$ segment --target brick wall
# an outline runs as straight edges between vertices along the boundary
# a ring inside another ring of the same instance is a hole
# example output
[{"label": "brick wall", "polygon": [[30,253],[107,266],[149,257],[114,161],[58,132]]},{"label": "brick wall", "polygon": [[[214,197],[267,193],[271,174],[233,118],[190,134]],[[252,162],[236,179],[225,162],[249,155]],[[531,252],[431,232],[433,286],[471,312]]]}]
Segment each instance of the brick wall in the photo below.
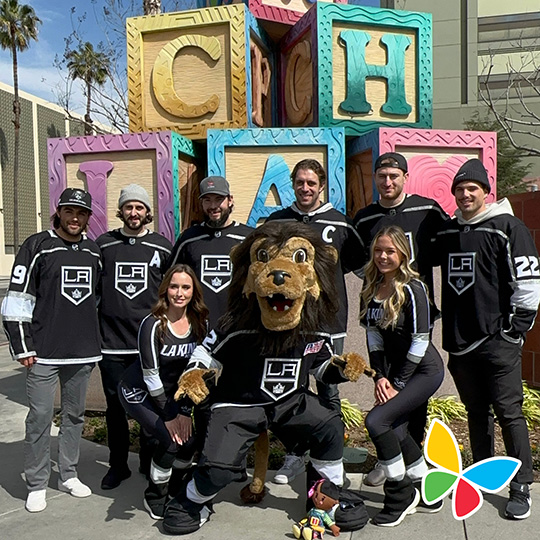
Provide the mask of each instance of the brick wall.
[{"label": "brick wall", "polygon": [[[530,230],[536,244],[537,249],[540,253],[540,191],[522,193],[509,196],[515,215],[525,223]],[[523,350],[523,356],[522,369],[523,377],[530,386],[540,388],[540,318],[537,317],[535,324],[531,331],[527,334],[527,338]]]}]

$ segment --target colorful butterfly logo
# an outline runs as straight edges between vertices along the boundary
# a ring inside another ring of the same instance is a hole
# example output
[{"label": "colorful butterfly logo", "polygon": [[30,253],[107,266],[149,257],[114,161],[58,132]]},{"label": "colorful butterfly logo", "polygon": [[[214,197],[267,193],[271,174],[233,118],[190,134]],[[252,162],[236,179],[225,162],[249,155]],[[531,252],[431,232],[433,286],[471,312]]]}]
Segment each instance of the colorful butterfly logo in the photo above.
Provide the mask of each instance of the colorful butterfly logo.
[{"label": "colorful butterfly logo", "polygon": [[483,496],[480,490],[490,493],[496,493],[508,485],[521,465],[521,461],[515,458],[507,457],[494,457],[483,460],[472,465],[462,472],[462,462],[458,444],[452,431],[442,422],[436,419],[430,425],[424,447],[424,452],[426,460],[437,468],[429,471],[422,480],[422,498],[428,504],[433,504],[444,498],[453,490],[452,507],[454,518],[458,520],[463,520],[471,516],[481,508],[483,501]]}]

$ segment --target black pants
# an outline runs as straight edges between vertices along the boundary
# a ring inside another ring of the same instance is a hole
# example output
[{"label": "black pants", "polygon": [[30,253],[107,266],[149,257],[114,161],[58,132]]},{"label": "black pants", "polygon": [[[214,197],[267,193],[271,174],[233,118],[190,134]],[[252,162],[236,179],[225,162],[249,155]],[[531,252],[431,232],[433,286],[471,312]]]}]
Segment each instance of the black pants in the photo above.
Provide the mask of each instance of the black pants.
[{"label": "black pants", "polygon": [[107,435],[109,451],[109,463],[111,467],[122,469],[127,467],[130,441],[129,432],[129,427],[125,410],[120,402],[118,394],[118,385],[127,368],[138,360],[138,355],[114,355],[104,354],[102,359],[98,364],[100,369],[103,388],[107,404],[106,415]]},{"label": "black pants", "polygon": [[338,462],[342,459],[344,427],[338,414],[322,405],[316,396],[309,393],[295,395],[284,402],[268,406],[237,407],[231,406],[213,408],[211,415],[203,452],[194,476],[195,483],[199,493],[206,496],[213,495],[231,482],[241,480],[244,474],[246,454],[260,433],[269,428],[283,443],[290,453],[299,441],[306,442],[312,458],[321,462]]},{"label": "black pants", "polygon": [[444,378],[444,371],[441,357],[431,343],[428,348],[424,359],[425,365],[420,365],[402,390],[395,397],[380,405],[375,406],[368,414],[365,420],[365,425],[376,447],[378,458],[383,461],[387,462],[392,460],[401,453],[406,466],[412,464],[421,457],[421,451],[419,446],[412,437],[408,429],[409,416],[430,398],[440,386]]},{"label": "black pants", "polygon": [[521,460],[522,466],[516,474],[514,480],[520,483],[533,483],[532,459],[527,426],[522,410],[523,398],[521,366],[521,346],[507,341],[500,334],[496,334],[467,354],[458,356],[450,354],[448,366],[454,380],[461,399],[467,409],[470,441],[474,462],[494,456],[494,412],[500,424],[507,454]]}]

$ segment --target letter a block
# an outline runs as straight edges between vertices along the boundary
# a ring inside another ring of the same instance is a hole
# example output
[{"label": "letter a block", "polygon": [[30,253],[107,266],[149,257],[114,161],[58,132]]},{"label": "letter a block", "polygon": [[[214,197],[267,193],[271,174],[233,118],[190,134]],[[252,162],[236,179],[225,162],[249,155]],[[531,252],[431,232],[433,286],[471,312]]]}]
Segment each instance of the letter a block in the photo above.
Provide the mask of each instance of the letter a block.
[{"label": "letter a block", "polygon": [[274,211],[290,205],[295,199],[290,175],[296,163],[306,158],[316,159],[321,163],[327,172],[328,181],[322,198],[332,203],[334,207],[341,211],[345,210],[345,160],[344,153],[345,135],[342,128],[320,129],[302,128],[304,129],[256,129],[234,130],[208,130],[208,174],[225,176],[230,183],[235,203],[235,219],[254,227]]},{"label": "letter a block", "polygon": [[131,18],[127,20],[127,40],[130,132],[165,130],[173,130],[195,140],[205,139],[207,128],[272,126],[273,81],[275,77],[273,57],[268,39],[245,5],[238,4],[155,16]]},{"label": "letter a block", "polygon": [[320,2],[316,4],[284,37],[280,44],[281,55],[280,74],[281,125],[300,126],[344,127],[347,135],[359,135],[381,126],[430,128],[432,120],[432,72],[431,15],[427,14]]},{"label": "letter a block", "polygon": [[403,191],[435,199],[452,216],[456,208],[455,200],[451,192],[451,186],[454,176],[465,161],[472,158],[479,158],[486,168],[491,186],[491,192],[488,196],[487,202],[496,201],[496,169],[497,141],[495,132],[484,132],[449,130],[432,130],[379,128],[369,134],[351,139],[347,144],[347,212],[351,215],[378,198],[378,194],[373,185],[373,165],[378,156],[386,152],[398,152],[405,156],[408,162],[409,178],[405,184]]},{"label": "letter a block", "polygon": [[195,211],[199,208],[198,195],[199,183],[204,175],[204,164],[199,149],[188,139],[176,133],[168,132],[57,138],[51,138],[47,140],[49,179],[50,213],[54,213],[61,193],[67,186],[88,190],[92,197],[93,214],[89,225],[89,236],[93,238],[121,224],[116,216],[118,199],[122,188],[131,183],[137,183],[146,189],[150,197],[154,219],[150,227],[174,242],[182,227],[190,224],[185,222],[185,216],[198,217]]}]

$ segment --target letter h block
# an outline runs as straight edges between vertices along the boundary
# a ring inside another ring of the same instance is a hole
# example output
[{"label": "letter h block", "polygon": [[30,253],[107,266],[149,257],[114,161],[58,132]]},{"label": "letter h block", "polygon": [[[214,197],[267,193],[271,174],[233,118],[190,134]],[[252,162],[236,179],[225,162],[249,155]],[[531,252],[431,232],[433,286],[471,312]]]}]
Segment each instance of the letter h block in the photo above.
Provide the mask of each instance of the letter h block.
[{"label": "letter h block", "polygon": [[493,132],[424,129],[380,128],[365,135],[350,139],[347,144],[347,214],[352,215],[378,198],[378,194],[373,183],[373,166],[379,155],[388,152],[399,152],[407,159],[409,177],[404,186],[405,192],[435,199],[449,215],[453,215],[456,209],[455,199],[451,192],[451,186],[454,176],[465,161],[472,158],[479,158],[486,168],[491,187],[487,202],[496,201],[497,134]]},{"label": "letter h block", "polygon": [[431,14],[319,2],[283,37],[280,43],[280,124],[286,126],[303,126],[344,127],[347,135],[363,134],[381,126],[429,128],[432,122],[432,69]]},{"label": "letter h block", "polygon": [[192,222],[185,220],[201,218],[198,198],[200,182],[204,175],[204,162],[200,148],[188,139],[174,132],[163,132],[59,138],[48,138],[49,199],[51,216],[55,211],[60,195],[66,187],[81,188],[91,193],[93,213],[89,223],[89,236],[93,239],[110,229],[122,224],[116,216],[118,199],[122,188],[134,182],[145,188],[149,194],[154,222],[149,226],[174,242],[181,230]]},{"label": "letter h block", "polygon": [[129,116],[130,132],[172,130],[195,140],[205,139],[207,128],[272,126],[274,111],[274,62],[269,39],[244,4],[231,5],[145,17],[127,19],[127,37]]}]

